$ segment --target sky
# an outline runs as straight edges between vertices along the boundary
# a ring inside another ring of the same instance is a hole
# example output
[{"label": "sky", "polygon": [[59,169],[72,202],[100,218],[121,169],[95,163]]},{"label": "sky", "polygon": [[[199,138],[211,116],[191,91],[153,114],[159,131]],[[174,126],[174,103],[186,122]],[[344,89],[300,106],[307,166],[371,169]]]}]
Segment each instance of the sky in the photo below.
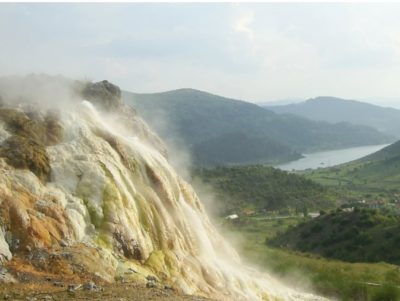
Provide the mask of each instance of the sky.
[{"label": "sky", "polygon": [[45,73],[95,81],[106,79],[129,91],[147,93],[183,88],[194,88],[229,97],[255,102],[264,102],[290,98],[303,99],[324,95],[355,99],[373,99],[377,102],[400,97],[400,3],[380,4],[358,3],[312,3],[308,4],[294,3],[216,4],[165,3],[151,4],[129,3],[118,4],[70,3],[14,4],[0,3],[0,75],[22,75],[30,73]]}]

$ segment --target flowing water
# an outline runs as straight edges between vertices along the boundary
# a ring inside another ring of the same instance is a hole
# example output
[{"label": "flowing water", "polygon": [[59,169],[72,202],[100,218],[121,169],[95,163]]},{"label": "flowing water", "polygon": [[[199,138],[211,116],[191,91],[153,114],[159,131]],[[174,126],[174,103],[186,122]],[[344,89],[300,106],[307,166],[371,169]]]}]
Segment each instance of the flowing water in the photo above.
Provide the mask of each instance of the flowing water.
[{"label": "flowing water", "polygon": [[[63,240],[72,244],[80,242],[95,247],[101,254],[101,261],[98,265],[110,265],[114,274],[102,277],[114,277],[124,267],[130,266],[144,274],[153,274],[163,281],[186,293],[203,295],[224,300],[324,300],[316,295],[296,292],[265,273],[261,273],[241,264],[239,256],[211,224],[200,201],[190,185],[177,175],[163,155],[139,134],[139,128],[124,128],[119,117],[98,112],[91,103],[84,101],[75,111],[63,113],[61,121],[64,131],[64,139],[61,143],[45,148],[50,157],[51,175],[50,181],[43,183],[28,170],[13,169],[0,158],[0,203],[12,216],[9,225],[3,225],[12,236],[19,237],[19,241],[38,247],[51,246]],[[8,259],[12,256],[9,249],[10,240],[5,237],[4,231],[0,226],[0,255]],[[4,139],[9,134],[3,129]],[[137,126],[141,121],[135,120]]]}]

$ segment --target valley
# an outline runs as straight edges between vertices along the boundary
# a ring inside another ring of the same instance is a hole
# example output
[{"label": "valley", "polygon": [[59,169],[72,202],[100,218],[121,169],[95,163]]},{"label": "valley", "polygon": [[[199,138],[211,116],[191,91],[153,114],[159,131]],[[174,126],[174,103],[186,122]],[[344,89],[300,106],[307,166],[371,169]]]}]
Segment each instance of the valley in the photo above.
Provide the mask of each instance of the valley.
[{"label": "valley", "polygon": [[[134,109],[124,103],[118,87],[106,81],[95,83],[76,82],[61,80],[62,84],[72,85],[75,99],[70,100],[79,110],[56,115],[50,111],[37,113],[14,109],[7,97],[0,109],[2,143],[0,149],[2,181],[3,222],[0,250],[3,262],[2,279],[12,285],[1,286],[0,294],[14,299],[43,298],[50,300],[83,300],[88,297],[106,300],[139,300],[143,298],[155,300],[232,300],[233,291],[241,294],[242,299],[269,300],[269,294],[280,299],[321,300],[325,297],[361,301],[397,300],[400,295],[397,283],[400,278],[399,260],[393,252],[398,248],[399,205],[397,187],[399,144],[369,146],[327,152],[334,160],[356,160],[325,168],[286,171],[259,163],[246,134],[214,136],[212,145],[225,145],[206,155],[216,161],[195,159],[194,164],[185,167],[190,173],[184,176],[193,185],[194,190],[175,173],[167,158],[174,162],[186,149],[175,152],[150,130]],[[213,105],[206,105],[207,115],[216,103],[225,102],[218,114],[235,114],[249,105],[208,95]],[[282,153],[277,149],[268,154],[256,140],[259,154],[270,156],[272,162],[280,161],[273,152]],[[208,136],[205,126],[188,132],[187,139],[195,133]],[[263,109],[249,104],[254,119]],[[246,281],[252,288],[250,292],[237,285],[238,281]],[[230,289],[215,289],[220,281],[228,281]],[[215,278],[201,272],[203,266],[222,278]],[[204,92],[184,91],[183,102],[189,92],[204,99]],[[279,125],[281,121],[274,113],[268,113],[273,120],[271,124]],[[176,262],[176,256],[184,256],[188,262],[183,265]],[[230,142],[242,145],[229,154]],[[89,282],[98,288],[91,291],[83,289]],[[242,263],[230,243],[236,246],[246,267]],[[14,222],[26,215],[29,223]],[[193,103],[185,114],[197,107]],[[65,155],[66,146],[73,155]],[[243,160],[243,153],[253,160]],[[199,120],[205,118],[201,108]],[[225,272],[231,275],[228,280],[223,276]],[[384,244],[379,241],[381,237],[387,238]],[[194,268],[188,275],[187,266]],[[319,153],[315,162],[323,159]],[[220,129],[229,125],[224,121]],[[82,96],[89,100],[78,101]],[[106,116],[103,110],[113,113]],[[129,209],[134,204],[136,212]],[[225,254],[232,254],[228,261]],[[273,291],[269,283],[275,283]],[[238,106],[233,111],[232,103]]]},{"label": "valley", "polygon": [[123,91],[122,96],[128,104],[132,105],[149,124],[165,141],[172,151],[184,147],[191,158],[191,163],[197,166],[210,166],[243,164],[264,164],[273,165],[298,159],[305,153],[336,149],[389,143],[395,140],[392,135],[386,134],[368,126],[343,122],[334,124],[322,121],[313,121],[304,117],[287,114],[277,114],[272,111],[249,102],[224,97],[193,89],[180,89],[161,93],[141,94]]},{"label": "valley", "polygon": [[17,3],[0,1],[0,115],[0,300],[22,301],[400,301],[400,3],[364,3],[321,1],[298,3],[277,1],[197,2],[139,2],[133,1],[88,3],[76,1],[59,3],[55,1]]},{"label": "valley", "polygon": [[[400,171],[397,164],[398,152],[398,142],[357,160],[333,167],[312,169],[287,173],[270,167],[257,166],[221,167],[196,171],[196,175],[202,177],[204,182],[212,186],[218,202],[222,202],[224,211],[217,211],[220,215],[217,221],[227,237],[231,239],[241,254],[243,259],[258,267],[270,271],[277,277],[300,289],[304,288],[333,299],[367,301],[400,300],[400,270],[397,251],[399,247],[398,229],[400,222],[399,192],[396,178]],[[278,207],[270,207],[274,200]]]}]

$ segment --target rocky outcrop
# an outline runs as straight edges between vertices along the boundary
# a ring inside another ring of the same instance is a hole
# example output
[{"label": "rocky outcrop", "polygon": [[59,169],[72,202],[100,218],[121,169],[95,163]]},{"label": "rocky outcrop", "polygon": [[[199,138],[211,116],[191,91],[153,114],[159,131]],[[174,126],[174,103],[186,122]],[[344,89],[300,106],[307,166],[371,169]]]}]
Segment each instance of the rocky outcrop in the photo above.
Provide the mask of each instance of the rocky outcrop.
[{"label": "rocky outcrop", "polygon": [[[4,265],[24,282],[34,277],[51,278],[66,277],[82,284],[94,278],[110,282],[118,280],[142,282],[151,286],[162,284],[184,293],[215,297],[219,300],[269,300],[290,299],[291,290],[281,285],[270,276],[260,274],[241,265],[239,257],[213,226],[193,189],[176,173],[158,147],[159,140],[142,121],[132,109],[123,112],[124,104],[119,104],[118,89],[108,83],[93,84],[89,90],[93,103],[86,101],[76,104],[73,110],[66,110],[59,116],[50,114],[45,110],[22,110],[10,107],[5,111],[0,110],[0,260],[10,260]],[[95,105],[104,109],[111,108],[114,114],[96,109]]]},{"label": "rocky outcrop", "polygon": [[85,98],[97,106],[105,110],[110,111],[114,111],[119,108],[122,104],[121,95],[121,91],[119,87],[111,83],[106,80],[102,80],[104,81],[93,83],[87,83],[82,90],[82,94],[84,98]]}]

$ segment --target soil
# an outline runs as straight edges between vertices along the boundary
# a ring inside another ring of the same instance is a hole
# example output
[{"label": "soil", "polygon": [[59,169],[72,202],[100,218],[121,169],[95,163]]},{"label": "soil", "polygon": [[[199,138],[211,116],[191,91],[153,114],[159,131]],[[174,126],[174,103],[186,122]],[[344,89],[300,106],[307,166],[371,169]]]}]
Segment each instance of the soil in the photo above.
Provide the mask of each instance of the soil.
[{"label": "soil", "polygon": [[47,301],[99,300],[104,301],[155,301],[159,300],[172,301],[217,301],[201,297],[181,294],[171,289],[160,287],[148,288],[142,284],[130,283],[109,284],[101,286],[94,290],[86,290],[81,286],[73,292],[68,292],[68,284],[61,283],[53,283],[22,283],[0,284],[0,300],[13,300],[36,301],[44,300]]}]

